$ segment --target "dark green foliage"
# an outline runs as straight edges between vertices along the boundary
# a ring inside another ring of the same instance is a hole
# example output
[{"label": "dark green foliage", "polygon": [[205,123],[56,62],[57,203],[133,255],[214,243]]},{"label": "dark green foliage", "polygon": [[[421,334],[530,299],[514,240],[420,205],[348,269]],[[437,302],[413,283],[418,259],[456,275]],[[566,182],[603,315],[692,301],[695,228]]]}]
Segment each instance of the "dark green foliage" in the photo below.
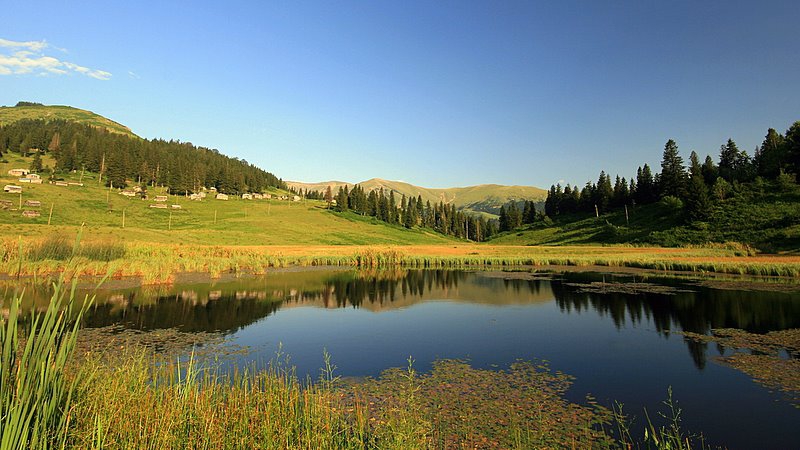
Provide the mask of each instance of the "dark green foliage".
[{"label": "dark green foliage", "polygon": [[[423,205],[421,195],[415,198],[402,196],[399,208],[396,203],[393,191],[385,191],[381,189],[370,191],[368,195],[361,186],[356,185],[348,192],[347,188],[341,188],[336,198],[338,204],[347,205],[347,210],[337,206],[337,211],[348,211],[365,216],[372,216],[381,221],[411,229],[420,226],[431,229],[442,234],[481,242],[498,231],[496,221],[488,221],[482,217],[475,217],[457,210],[454,205],[447,205],[442,202],[434,206],[429,202]],[[520,220],[522,216],[521,212],[517,209]]]},{"label": "dark green foliage", "polygon": [[750,158],[745,151],[740,151],[735,143],[732,139],[728,139],[727,143],[720,148],[719,175],[730,182],[737,181],[741,182],[752,180],[754,173],[752,162]]},{"label": "dark green foliage", "polygon": [[31,172],[36,173],[42,172],[43,168],[41,156],[40,152],[36,151],[34,154],[30,165],[29,168]]},{"label": "dark green foliage", "polygon": [[788,172],[792,173],[796,175],[796,180],[800,183],[800,121],[795,121],[786,133],[785,138],[785,154]]},{"label": "dark green foliage", "polygon": [[703,221],[711,214],[711,201],[709,196],[707,187],[702,176],[698,171],[697,175],[691,177],[688,185],[686,197],[686,212],[689,219],[693,221]]},{"label": "dark green foliage", "polygon": [[701,168],[701,172],[705,182],[707,186],[712,186],[716,181],[718,177],[718,169],[710,155],[707,155],[705,160]]},{"label": "dark green foliage", "polygon": [[35,106],[44,106],[43,104],[35,102],[21,101],[20,101],[14,106],[18,107]]},{"label": "dark green foliage", "polygon": [[770,127],[762,144],[755,153],[754,162],[758,175],[767,178],[773,179],[778,176],[786,160],[786,148],[783,136],[774,129]]},{"label": "dark green foliage", "polygon": [[243,160],[228,157],[215,150],[177,141],[147,140],[110,132],[103,129],[80,123],[61,120],[22,120],[0,127],[0,146],[18,152],[24,156],[32,149],[51,152],[56,161],[56,171],[63,172],[77,170],[103,172],[104,181],[108,185],[113,181],[115,187],[125,185],[127,179],[139,183],[165,185],[173,192],[197,192],[203,187],[216,187],[220,192],[234,194],[246,192],[259,192],[268,187],[286,188],[285,183],[273,175]]},{"label": "dark green foliage", "polygon": [[604,213],[608,211],[614,192],[610,181],[610,177],[601,170],[596,187],[594,191],[594,196],[593,200],[595,205],[599,212]]},{"label": "dark green foliage", "polygon": [[637,170],[636,189],[634,196],[634,200],[639,204],[647,204],[656,201],[658,197],[653,175],[648,164],[645,164]]},{"label": "dark green foliage", "polygon": [[661,165],[662,169],[659,184],[660,192],[662,197],[671,196],[678,198],[682,198],[685,194],[685,189],[687,178],[686,170],[683,164],[683,159],[679,156],[677,144],[670,138],[665,145]]}]

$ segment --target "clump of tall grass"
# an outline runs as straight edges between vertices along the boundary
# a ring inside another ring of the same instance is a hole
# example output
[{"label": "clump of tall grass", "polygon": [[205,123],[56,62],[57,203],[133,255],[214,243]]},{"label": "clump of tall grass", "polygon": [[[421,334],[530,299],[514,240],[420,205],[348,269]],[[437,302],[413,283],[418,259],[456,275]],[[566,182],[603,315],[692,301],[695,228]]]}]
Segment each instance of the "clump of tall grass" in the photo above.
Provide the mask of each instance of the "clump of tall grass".
[{"label": "clump of tall grass", "polygon": [[51,235],[45,239],[34,244],[30,248],[28,252],[28,259],[31,261],[38,261],[49,260],[64,261],[69,260],[73,255],[76,249],[77,243],[74,245],[70,243],[64,235]]},{"label": "clump of tall grass", "polygon": [[124,244],[120,242],[93,242],[81,244],[77,239],[73,244],[63,235],[51,235],[44,239],[31,245],[27,253],[27,259],[30,261],[42,261],[46,260],[65,261],[69,260],[74,257],[84,257],[93,261],[111,261],[125,257],[126,253],[126,248]]},{"label": "clump of tall grass", "polygon": [[126,255],[126,248],[124,244],[120,242],[90,242],[82,245],[79,251],[79,255],[85,257],[90,260],[97,261],[111,261],[124,258]]},{"label": "clump of tall grass", "polygon": [[20,340],[20,313],[21,295],[11,300],[7,319],[0,319],[0,446],[3,450],[63,448],[66,443],[70,409],[74,385],[65,378],[64,369],[75,347],[78,326],[85,307],[81,309],[76,318],[71,319],[74,302],[74,285],[67,298],[62,281],[56,284],[48,309],[42,314],[31,312],[29,328],[24,341]]}]

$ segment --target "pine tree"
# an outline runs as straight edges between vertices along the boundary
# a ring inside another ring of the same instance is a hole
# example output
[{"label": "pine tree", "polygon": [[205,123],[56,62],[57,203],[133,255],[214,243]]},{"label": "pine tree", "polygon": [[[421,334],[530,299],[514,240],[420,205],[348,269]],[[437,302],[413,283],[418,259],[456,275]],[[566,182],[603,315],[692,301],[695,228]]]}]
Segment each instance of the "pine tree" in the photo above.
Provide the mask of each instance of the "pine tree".
[{"label": "pine tree", "polygon": [[756,152],[754,158],[754,162],[758,175],[770,179],[774,179],[778,176],[786,161],[784,137],[773,128],[769,128],[763,142]]},{"label": "pine tree", "polygon": [[690,155],[690,159],[689,176],[692,178],[702,178],[702,167],[699,162],[699,158],[696,152],[692,151]]},{"label": "pine tree", "polygon": [[705,182],[707,186],[713,186],[716,181],[718,177],[718,169],[710,155],[707,155],[705,159],[704,163],[701,168],[701,172]]},{"label": "pine tree", "polygon": [[787,165],[788,171],[796,175],[796,181],[800,183],[800,121],[795,121],[785,134],[784,152],[786,153]]},{"label": "pine tree", "polygon": [[719,175],[730,182],[737,181],[748,181],[752,175],[752,163],[746,152],[739,150],[736,144],[732,139],[728,139],[727,143],[720,148],[720,152]]},{"label": "pine tree", "polygon": [[654,202],[656,198],[655,182],[650,168],[648,164],[645,164],[637,170],[636,189],[636,201],[640,204],[646,204]]},{"label": "pine tree", "polygon": [[708,188],[702,175],[698,174],[689,180],[686,196],[686,212],[690,220],[695,221],[699,221],[707,219],[710,214],[711,202],[709,196]]},{"label": "pine tree", "polygon": [[510,230],[509,221],[505,206],[501,206],[499,213],[499,231],[501,232]]},{"label": "pine tree", "polygon": [[683,161],[678,152],[677,144],[670,138],[665,145],[661,164],[662,168],[659,184],[661,197],[672,196],[682,198],[685,196],[685,188],[687,179],[687,175],[683,163]]},{"label": "pine tree", "polygon": [[598,180],[594,194],[595,194],[594,199],[595,206],[598,208],[599,212],[607,212],[614,192],[610,181],[610,177],[603,171],[601,171]]},{"label": "pine tree", "polygon": [[35,151],[29,168],[31,172],[36,173],[40,173],[43,169],[41,155],[39,151]]}]

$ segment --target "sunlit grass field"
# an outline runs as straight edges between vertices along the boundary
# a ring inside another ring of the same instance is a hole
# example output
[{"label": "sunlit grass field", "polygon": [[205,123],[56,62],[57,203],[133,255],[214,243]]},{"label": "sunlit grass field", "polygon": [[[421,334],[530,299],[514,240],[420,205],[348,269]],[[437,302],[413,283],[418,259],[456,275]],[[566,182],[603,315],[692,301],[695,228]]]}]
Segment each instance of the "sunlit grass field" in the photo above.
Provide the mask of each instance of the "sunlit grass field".
[{"label": "sunlit grass field", "polygon": [[[263,272],[271,267],[318,265],[434,267],[547,265],[627,267],[661,270],[777,276],[800,276],[800,256],[760,256],[748,247],[734,244],[681,248],[587,245],[524,246],[524,234],[511,236],[487,243],[475,243],[443,236],[426,229],[408,229],[350,213],[342,214],[329,211],[324,202],[307,200],[295,201],[276,199],[289,193],[273,189],[271,200],[244,200],[233,197],[226,201],[207,198],[201,201],[191,201],[184,195],[174,195],[159,187],[148,188],[148,196],[168,195],[167,209],[149,208],[155,201],[121,196],[118,189],[105,188],[94,173],[70,173],[65,181],[82,182],[84,186],[59,186],[52,184],[23,184],[6,174],[10,168],[27,168],[29,160],[8,156],[8,162],[0,164],[0,184],[21,184],[23,194],[0,194],[10,205],[0,211],[0,273],[15,275],[45,275],[57,272],[79,275],[141,276],[146,283],[169,282],[178,272],[207,272],[215,276],[227,272]],[[39,217],[23,217],[22,210],[38,210]],[[24,207],[26,200],[39,200],[39,207]],[[79,238],[81,249],[77,252],[72,248]],[[44,163],[52,166],[53,161],[46,157]]]}]

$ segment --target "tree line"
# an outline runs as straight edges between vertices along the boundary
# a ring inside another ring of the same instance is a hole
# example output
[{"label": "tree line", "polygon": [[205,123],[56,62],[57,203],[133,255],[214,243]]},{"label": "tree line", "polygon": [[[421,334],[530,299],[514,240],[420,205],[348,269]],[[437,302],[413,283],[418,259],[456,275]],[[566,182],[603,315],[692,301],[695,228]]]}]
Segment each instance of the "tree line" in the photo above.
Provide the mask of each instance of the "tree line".
[{"label": "tree line", "polygon": [[[220,192],[231,194],[250,192],[259,192],[268,187],[286,188],[285,183],[274,175],[259,168],[243,159],[234,158],[221,154],[218,150],[195,146],[190,142],[156,139],[151,140],[114,133],[91,125],[65,120],[38,120],[27,119],[0,126],[0,153],[11,152],[27,157],[32,154],[34,158],[32,165],[39,165],[41,170],[55,174],[83,170],[101,173],[106,185],[125,187],[131,179],[134,183],[167,186],[172,192],[197,192],[203,188],[215,187]],[[55,167],[41,167],[42,154],[51,154],[55,160]]]},{"label": "tree line", "polygon": [[401,195],[399,204],[393,190],[376,189],[367,193],[359,184],[350,189],[346,186],[340,187],[335,195],[329,186],[323,194],[317,191],[306,191],[307,198],[319,198],[328,202],[329,208],[341,212],[350,211],[359,215],[373,217],[389,224],[401,225],[409,229],[421,227],[427,228],[445,235],[477,241],[483,241],[497,233],[497,221],[487,220],[481,216],[475,216],[456,209],[455,205],[442,202],[433,204],[429,201],[424,202],[421,197]]},{"label": "tree line", "polygon": [[[800,121],[796,121],[783,135],[770,127],[761,145],[757,146],[752,157],[745,151],[741,150],[731,138],[720,147],[718,163],[708,154],[702,162],[696,152],[692,150],[687,166],[679,153],[677,143],[671,139],[666,142],[663,152],[660,172],[654,174],[648,164],[638,167],[636,177],[627,178],[616,176],[612,184],[611,176],[601,171],[597,182],[588,181],[582,188],[568,184],[563,187],[559,184],[550,186],[544,208],[544,214],[548,217],[577,213],[601,214],[619,208],[663,201],[682,208],[688,221],[701,221],[707,219],[715,202],[724,200],[742,184],[762,180],[775,181],[779,183],[793,183],[800,178]],[[545,217],[533,214],[532,221]]]}]

